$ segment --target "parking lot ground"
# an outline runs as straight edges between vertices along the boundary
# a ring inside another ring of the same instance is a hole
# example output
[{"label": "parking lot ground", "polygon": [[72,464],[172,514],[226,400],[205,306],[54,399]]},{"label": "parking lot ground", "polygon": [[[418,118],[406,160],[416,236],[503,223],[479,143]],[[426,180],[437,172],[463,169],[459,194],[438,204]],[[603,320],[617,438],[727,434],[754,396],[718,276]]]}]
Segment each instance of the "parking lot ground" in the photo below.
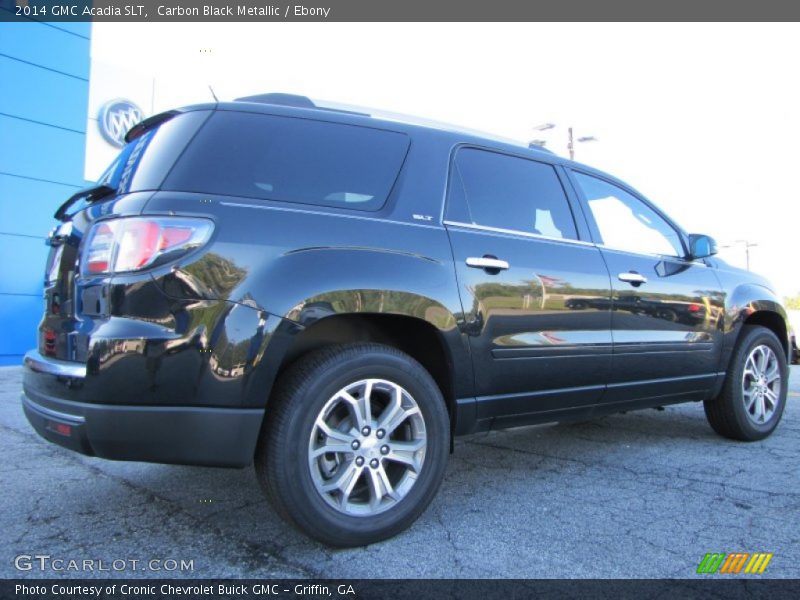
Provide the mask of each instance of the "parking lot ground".
[{"label": "parking lot ground", "polygon": [[[251,469],[233,470],[113,462],[81,456],[41,440],[28,425],[20,406],[21,368],[0,368],[0,484],[3,506],[0,517],[0,577],[93,576],[92,572],[17,571],[16,556],[42,554],[65,560],[137,560],[138,571],[94,572],[94,576],[155,577],[498,578],[692,578],[705,552],[774,552],[764,576],[800,578],[800,370],[793,366],[789,400],[782,423],[770,439],[750,444],[733,442],[713,434],[698,403],[612,416],[588,422],[504,431],[457,440],[440,493],[416,524],[408,531],[388,541],[360,549],[332,550],[308,539],[280,520],[263,499]],[[141,570],[151,558],[193,561],[193,571]]]}]

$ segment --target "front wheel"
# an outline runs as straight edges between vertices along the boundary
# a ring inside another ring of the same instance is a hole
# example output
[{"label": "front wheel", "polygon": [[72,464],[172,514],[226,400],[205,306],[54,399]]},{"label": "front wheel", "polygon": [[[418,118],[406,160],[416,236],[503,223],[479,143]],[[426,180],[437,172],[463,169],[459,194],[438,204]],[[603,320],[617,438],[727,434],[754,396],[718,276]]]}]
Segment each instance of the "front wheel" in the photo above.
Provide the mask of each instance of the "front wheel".
[{"label": "front wheel", "polygon": [[774,332],[760,326],[745,326],[735,349],[723,389],[717,398],[705,401],[704,408],[709,423],[718,434],[733,439],[744,441],[755,441],[768,437],[777,426],[784,410],[788,389],[788,366],[784,349]]},{"label": "front wheel", "polygon": [[359,546],[385,539],[407,528],[425,509],[441,484],[448,455],[450,428],[445,404],[439,388],[426,370],[411,357],[391,347],[374,344],[357,344],[331,347],[311,353],[294,364],[282,378],[267,411],[267,421],[255,463],[259,480],[276,510],[304,532],[325,543],[337,546]]}]

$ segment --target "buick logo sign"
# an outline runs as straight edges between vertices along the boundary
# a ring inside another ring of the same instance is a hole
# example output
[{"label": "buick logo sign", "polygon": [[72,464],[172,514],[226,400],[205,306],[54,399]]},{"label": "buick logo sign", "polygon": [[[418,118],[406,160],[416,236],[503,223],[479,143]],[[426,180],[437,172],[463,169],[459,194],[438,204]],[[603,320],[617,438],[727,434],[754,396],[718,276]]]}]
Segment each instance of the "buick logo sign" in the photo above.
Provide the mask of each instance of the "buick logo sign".
[{"label": "buick logo sign", "polygon": [[104,104],[99,111],[98,122],[100,133],[107,142],[115,146],[120,147],[124,146],[125,142],[124,138],[129,129],[141,121],[144,116],[142,111],[137,105],[130,101],[125,99],[114,99]]}]

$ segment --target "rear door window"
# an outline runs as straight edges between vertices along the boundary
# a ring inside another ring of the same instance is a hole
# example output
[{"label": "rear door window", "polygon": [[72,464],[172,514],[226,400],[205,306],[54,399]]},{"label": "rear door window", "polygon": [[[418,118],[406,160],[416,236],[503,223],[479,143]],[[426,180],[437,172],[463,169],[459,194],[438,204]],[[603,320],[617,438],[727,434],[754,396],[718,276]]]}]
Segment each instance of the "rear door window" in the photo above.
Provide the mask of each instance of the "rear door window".
[{"label": "rear door window", "polygon": [[565,192],[553,167],[548,164],[504,154],[472,148],[462,148],[456,155],[454,173],[450,188],[450,202],[456,204],[463,203],[463,208],[454,207],[448,208],[448,218],[455,213],[467,219],[474,225],[540,235],[553,238],[578,239],[575,225]]},{"label": "rear door window", "polygon": [[208,193],[374,211],[384,205],[397,178],[409,146],[406,134],[364,127],[305,119],[228,111],[219,111],[212,116],[187,149],[165,181],[162,189]]}]

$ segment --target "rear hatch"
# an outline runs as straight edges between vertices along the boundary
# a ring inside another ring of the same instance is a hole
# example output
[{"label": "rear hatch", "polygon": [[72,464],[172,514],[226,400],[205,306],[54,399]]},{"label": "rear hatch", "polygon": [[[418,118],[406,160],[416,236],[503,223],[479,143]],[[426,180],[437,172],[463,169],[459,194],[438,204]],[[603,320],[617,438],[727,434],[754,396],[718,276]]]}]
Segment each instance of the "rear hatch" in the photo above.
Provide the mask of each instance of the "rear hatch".
[{"label": "rear hatch", "polygon": [[45,269],[44,284],[44,315],[39,327],[38,350],[44,356],[63,360],[85,362],[88,337],[100,321],[109,318],[108,297],[111,280],[109,275],[82,276],[79,271],[81,246],[96,220],[140,214],[148,200],[159,187],[175,161],[209,115],[211,110],[186,110],[159,114],[134,127],[128,134],[126,144],[95,185],[72,196],[58,210],[54,216],[61,222],[51,233],[48,239],[50,249]]}]

